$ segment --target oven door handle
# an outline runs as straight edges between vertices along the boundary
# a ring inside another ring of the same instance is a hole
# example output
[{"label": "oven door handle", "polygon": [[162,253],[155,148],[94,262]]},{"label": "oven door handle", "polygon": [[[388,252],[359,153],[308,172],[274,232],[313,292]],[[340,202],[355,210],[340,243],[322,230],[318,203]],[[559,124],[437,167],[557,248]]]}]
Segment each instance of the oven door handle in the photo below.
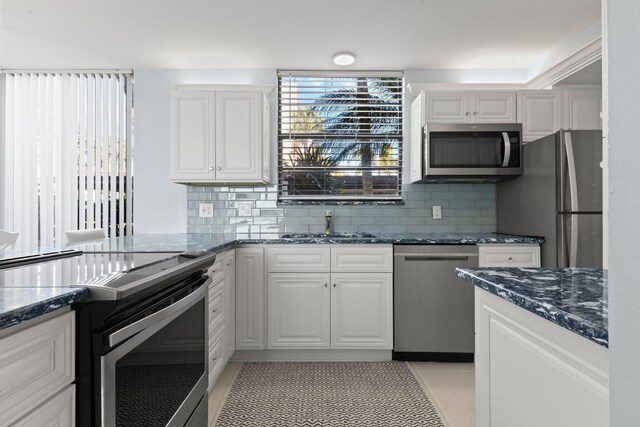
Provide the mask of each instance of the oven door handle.
[{"label": "oven door handle", "polygon": [[209,277],[204,284],[195,291],[184,298],[165,308],[155,313],[121,329],[113,333],[108,336],[108,346],[112,347],[124,341],[150,326],[161,321],[173,316],[177,316],[180,312],[184,311],[198,302],[208,290],[208,286],[213,280]]}]

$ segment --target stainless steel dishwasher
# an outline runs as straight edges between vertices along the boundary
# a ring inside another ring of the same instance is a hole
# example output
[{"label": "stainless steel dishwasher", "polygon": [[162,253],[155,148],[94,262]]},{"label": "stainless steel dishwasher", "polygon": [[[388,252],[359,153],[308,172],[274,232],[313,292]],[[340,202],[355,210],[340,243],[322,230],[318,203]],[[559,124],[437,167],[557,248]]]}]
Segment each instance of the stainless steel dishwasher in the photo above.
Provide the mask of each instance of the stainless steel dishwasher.
[{"label": "stainless steel dishwasher", "polygon": [[394,250],[394,343],[393,360],[449,361],[456,362],[472,361],[474,349],[474,296],[473,285],[457,277],[455,271],[455,267],[478,267],[478,248],[474,245],[413,245],[401,246],[395,245]]}]

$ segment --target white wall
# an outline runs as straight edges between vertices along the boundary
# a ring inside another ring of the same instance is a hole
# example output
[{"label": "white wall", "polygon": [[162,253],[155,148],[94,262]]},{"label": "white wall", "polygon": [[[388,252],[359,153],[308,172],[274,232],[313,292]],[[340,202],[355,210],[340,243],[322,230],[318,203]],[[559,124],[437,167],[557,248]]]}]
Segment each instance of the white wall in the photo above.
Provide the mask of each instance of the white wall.
[{"label": "white wall", "polygon": [[638,225],[640,218],[640,57],[638,49],[640,38],[640,3],[636,0],[604,0],[607,21],[605,27],[608,62],[609,170],[609,313],[611,385],[611,425],[615,427],[640,426],[640,368],[640,272],[637,267],[640,256],[640,229]]},{"label": "white wall", "polygon": [[[187,189],[185,185],[172,183],[169,179],[170,109],[170,91],[177,84],[245,84],[276,85],[276,69],[252,69],[250,70],[134,70],[135,85],[134,92],[134,118],[135,194],[134,211],[135,233],[187,233]],[[275,89],[269,98],[272,111],[278,111],[275,107],[276,98]],[[275,114],[272,118],[273,136],[276,132]],[[274,162],[271,170],[275,170],[275,151],[272,155]]]}]

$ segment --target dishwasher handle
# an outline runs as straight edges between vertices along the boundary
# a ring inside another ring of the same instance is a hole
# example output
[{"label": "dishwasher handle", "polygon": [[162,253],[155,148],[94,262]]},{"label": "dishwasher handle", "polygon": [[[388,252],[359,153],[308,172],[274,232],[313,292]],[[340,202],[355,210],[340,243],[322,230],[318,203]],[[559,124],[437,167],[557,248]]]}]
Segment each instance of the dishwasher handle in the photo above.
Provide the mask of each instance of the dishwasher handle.
[{"label": "dishwasher handle", "polygon": [[423,255],[404,255],[404,261],[428,261],[449,260],[468,260],[471,255],[450,255],[444,254],[440,255],[433,254]]}]

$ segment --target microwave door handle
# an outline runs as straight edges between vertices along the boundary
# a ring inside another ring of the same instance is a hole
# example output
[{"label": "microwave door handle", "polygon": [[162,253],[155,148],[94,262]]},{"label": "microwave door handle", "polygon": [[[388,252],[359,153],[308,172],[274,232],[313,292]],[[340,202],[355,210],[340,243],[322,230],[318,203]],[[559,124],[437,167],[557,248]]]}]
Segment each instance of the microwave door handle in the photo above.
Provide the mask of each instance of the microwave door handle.
[{"label": "microwave door handle", "polygon": [[504,145],[504,149],[505,153],[502,165],[502,167],[508,167],[511,155],[511,145],[509,136],[507,132],[502,132],[502,136]]}]

